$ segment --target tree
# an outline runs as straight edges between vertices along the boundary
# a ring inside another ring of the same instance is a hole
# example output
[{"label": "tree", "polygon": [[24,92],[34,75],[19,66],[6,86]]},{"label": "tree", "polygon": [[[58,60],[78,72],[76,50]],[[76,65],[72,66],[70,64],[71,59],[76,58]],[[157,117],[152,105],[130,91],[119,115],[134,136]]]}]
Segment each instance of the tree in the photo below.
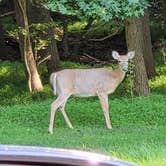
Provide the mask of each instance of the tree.
[{"label": "tree", "polygon": [[27,0],[14,0],[14,1],[16,16],[17,25],[21,27],[23,29],[23,33],[20,33],[19,36],[19,44],[22,57],[24,60],[26,72],[27,73],[28,85],[30,92],[35,91],[41,91],[43,88],[38,71],[37,69],[35,60],[33,54],[30,38],[29,33],[29,28],[27,14]]},{"label": "tree", "polygon": [[[0,53],[4,53],[2,54],[0,54],[0,59],[3,59],[3,57],[7,56],[7,51],[5,45],[4,31],[3,27],[1,23],[1,19],[0,22]],[[3,55],[3,56],[2,57],[2,55]]]},{"label": "tree", "polygon": [[64,20],[63,23],[63,28],[64,34],[63,35],[62,42],[64,54],[65,57],[68,57],[69,55],[68,41],[68,32],[67,28],[68,24],[66,20]]},{"label": "tree", "polygon": [[146,96],[150,94],[150,90],[148,85],[148,81],[145,64],[144,62],[143,53],[144,44],[143,39],[143,31],[142,22],[141,18],[131,18],[126,21],[126,38],[128,49],[128,50],[132,50],[135,51],[136,54],[134,60],[134,65],[135,83],[136,91],[139,96]]},{"label": "tree", "polygon": [[144,13],[144,16],[142,16],[142,31],[143,35],[142,33],[143,39],[143,53],[145,64],[147,74],[148,78],[154,77],[156,73],[155,71],[154,58],[153,60],[152,46],[151,39],[150,28],[149,23],[150,25],[149,16],[148,9],[146,9]]},{"label": "tree", "polygon": [[58,51],[57,47],[57,43],[54,36],[54,30],[52,26],[49,26],[49,23],[53,23],[51,22],[53,21],[50,15],[50,12],[41,4],[40,0],[36,1],[32,0],[34,1],[29,2],[28,5],[28,16],[30,24],[34,24],[32,23],[39,24],[39,23],[42,24],[48,23],[48,25],[45,30],[45,33],[40,34],[40,38],[45,40],[49,40],[48,45],[44,51],[44,52],[48,58],[49,55],[51,57],[49,61],[47,61],[47,67],[49,71],[49,73],[51,73],[55,71],[60,68],[60,60]]},{"label": "tree", "polygon": [[[103,21],[109,21],[113,19],[122,20],[128,20],[126,26],[126,37],[127,41],[128,49],[136,52],[135,61],[134,59],[135,67],[135,82],[136,92],[140,95],[149,95],[150,91],[149,89],[147,75],[143,56],[146,52],[146,56],[150,51],[150,49],[145,50],[144,52],[146,46],[143,45],[146,44],[143,39],[143,34],[144,36],[143,29],[142,20],[138,17],[144,14],[144,10],[148,7],[148,2],[145,0],[123,0],[115,1],[117,0],[105,1],[95,0],[91,1],[81,0],[77,1],[67,0],[53,1],[55,0],[45,0],[46,3],[47,1],[47,5],[50,9],[58,11],[62,13],[62,14],[77,15],[81,19],[85,20],[89,20],[89,18],[97,19]],[[150,39],[145,40],[149,43],[148,47],[150,48],[150,43]],[[150,33],[147,34],[150,35]]]}]

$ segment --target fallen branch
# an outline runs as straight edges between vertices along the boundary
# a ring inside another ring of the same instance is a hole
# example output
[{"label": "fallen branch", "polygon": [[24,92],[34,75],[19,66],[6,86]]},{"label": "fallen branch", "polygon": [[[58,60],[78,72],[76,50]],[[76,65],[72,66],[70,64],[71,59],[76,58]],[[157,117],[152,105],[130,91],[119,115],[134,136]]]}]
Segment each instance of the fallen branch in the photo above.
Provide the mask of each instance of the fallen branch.
[{"label": "fallen branch", "polygon": [[113,61],[112,60],[110,61],[104,61],[91,56],[85,53],[82,54],[85,55],[80,58],[83,59],[88,58],[95,61],[92,62],[88,64],[93,64],[91,63],[96,64],[103,66],[101,65],[112,65]]},{"label": "fallen branch", "polygon": [[96,62],[100,62],[101,60],[98,59],[87,54],[88,53],[83,53],[83,55],[87,57],[96,61]]},{"label": "fallen branch", "polygon": [[89,41],[102,41],[107,39],[115,35],[120,31],[118,30],[114,32],[114,33],[99,39],[89,39]]},{"label": "fallen branch", "polygon": [[7,16],[15,14],[15,11],[12,11],[5,13],[1,15],[0,16],[1,17]]},{"label": "fallen branch", "polygon": [[51,55],[48,56],[41,60],[37,63],[38,66],[42,63],[46,61],[51,59]]}]

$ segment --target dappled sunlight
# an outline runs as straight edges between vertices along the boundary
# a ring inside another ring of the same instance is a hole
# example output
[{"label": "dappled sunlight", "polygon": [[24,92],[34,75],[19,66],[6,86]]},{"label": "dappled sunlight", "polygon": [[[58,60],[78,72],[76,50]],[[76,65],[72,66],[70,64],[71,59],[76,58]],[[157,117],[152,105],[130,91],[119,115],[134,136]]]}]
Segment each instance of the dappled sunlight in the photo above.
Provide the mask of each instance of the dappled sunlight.
[{"label": "dappled sunlight", "polygon": [[156,89],[159,88],[161,90],[166,89],[166,75],[159,75],[161,76],[157,76],[153,79],[149,81],[150,85],[150,86],[152,89]]},{"label": "dappled sunlight", "polygon": [[156,66],[157,75],[156,77],[149,80],[149,84],[151,89],[153,90],[151,91],[154,91],[158,93],[166,94],[166,66],[158,66],[157,68]]}]

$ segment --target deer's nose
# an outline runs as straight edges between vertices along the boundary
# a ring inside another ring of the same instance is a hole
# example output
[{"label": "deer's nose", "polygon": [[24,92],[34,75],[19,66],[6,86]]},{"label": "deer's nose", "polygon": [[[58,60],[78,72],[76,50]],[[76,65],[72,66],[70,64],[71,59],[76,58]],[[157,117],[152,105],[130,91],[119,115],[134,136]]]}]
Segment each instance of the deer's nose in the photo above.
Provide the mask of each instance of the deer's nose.
[{"label": "deer's nose", "polygon": [[127,65],[126,67],[125,65],[122,69],[124,69],[122,70],[126,72],[128,69]]},{"label": "deer's nose", "polygon": [[121,62],[120,64],[123,71],[127,71],[128,69],[128,63],[126,62]]}]

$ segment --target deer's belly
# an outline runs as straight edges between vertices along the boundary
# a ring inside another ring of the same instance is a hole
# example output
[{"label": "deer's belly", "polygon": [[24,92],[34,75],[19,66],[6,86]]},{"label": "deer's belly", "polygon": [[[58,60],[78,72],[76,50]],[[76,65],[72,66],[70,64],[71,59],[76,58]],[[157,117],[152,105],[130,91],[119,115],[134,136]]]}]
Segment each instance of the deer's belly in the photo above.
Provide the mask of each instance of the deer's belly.
[{"label": "deer's belly", "polygon": [[95,85],[88,87],[85,83],[84,86],[79,87],[75,87],[74,90],[73,96],[74,94],[74,96],[83,97],[97,96],[99,92],[107,93],[108,91],[103,85],[102,87],[97,85],[98,84],[93,84]]},{"label": "deer's belly", "polygon": [[89,94],[91,93],[75,93],[72,95],[79,97],[87,97],[96,96],[97,94],[96,93],[92,94],[93,93]]}]

